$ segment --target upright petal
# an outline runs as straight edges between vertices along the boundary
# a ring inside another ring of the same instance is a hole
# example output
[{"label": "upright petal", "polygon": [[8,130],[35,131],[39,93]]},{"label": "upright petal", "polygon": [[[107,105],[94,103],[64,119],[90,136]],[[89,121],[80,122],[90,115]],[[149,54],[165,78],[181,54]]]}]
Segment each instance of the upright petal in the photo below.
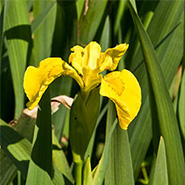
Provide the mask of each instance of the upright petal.
[{"label": "upright petal", "polygon": [[28,109],[32,109],[37,105],[41,98],[43,94],[46,90],[49,84],[53,82],[56,78],[62,75],[69,75],[73,77],[79,84],[79,85],[83,85],[80,78],[75,70],[60,58],[47,58],[40,62],[39,67],[37,68],[32,66],[28,67],[25,73],[24,78],[24,89],[27,96],[30,101],[27,103]]},{"label": "upright petal", "polygon": [[84,52],[85,50],[84,55],[84,60],[82,65],[85,67],[85,66],[89,66],[90,70],[91,68],[92,70],[97,68],[98,66],[97,67],[98,60],[100,56],[101,52],[101,48],[99,44],[97,42],[93,41],[91,42],[85,47]]},{"label": "upright petal", "polygon": [[99,44],[96,42],[92,41],[84,48],[80,46],[74,46],[71,50],[75,52],[73,53],[71,53],[69,59],[69,63],[71,63],[74,68],[81,74],[83,73],[82,71],[83,67],[88,67],[92,70],[96,69],[98,66],[97,67],[98,60],[100,56],[101,52],[101,48]]},{"label": "upright petal", "polygon": [[111,71],[115,70],[116,69],[121,58],[124,54],[128,48],[129,45],[125,43],[126,44],[120,44],[113,48],[110,48],[105,51],[104,56],[104,60],[102,60],[102,64],[101,65],[100,70],[103,71],[106,69],[110,70]]},{"label": "upright petal", "polygon": [[75,52],[73,53],[71,53],[69,57],[69,63],[80,73],[78,74],[82,74],[82,64],[84,53],[84,48],[80,47],[82,46],[77,45],[75,46],[72,48],[71,47],[71,51]]},{"label": "upright petal", "polygon": [[109,98],[115,103],[116,108],[120,126],[123,130],[126,130],[131,121],[135,118],[138,113],[139,110],[141,105],[141,90],[139,84],[137,80],[133,74],[127,70],[123,69],[120,73],[119,71],[112,72],[106,75],[105,76],[102,80],[101,86],[100,89],[100,94]]}]

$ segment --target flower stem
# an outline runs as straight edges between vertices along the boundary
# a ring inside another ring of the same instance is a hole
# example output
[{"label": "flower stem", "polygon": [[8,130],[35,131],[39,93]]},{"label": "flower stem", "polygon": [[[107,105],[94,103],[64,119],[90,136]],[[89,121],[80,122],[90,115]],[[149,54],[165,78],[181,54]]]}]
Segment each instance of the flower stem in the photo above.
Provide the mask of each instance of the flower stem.
[{"label": "flower stem", "polygon": [[82,185],[82,168],[83,162],[81,161],[79,162],[75,162],[75,173],[74,176],[75,174],[76,185]]}]

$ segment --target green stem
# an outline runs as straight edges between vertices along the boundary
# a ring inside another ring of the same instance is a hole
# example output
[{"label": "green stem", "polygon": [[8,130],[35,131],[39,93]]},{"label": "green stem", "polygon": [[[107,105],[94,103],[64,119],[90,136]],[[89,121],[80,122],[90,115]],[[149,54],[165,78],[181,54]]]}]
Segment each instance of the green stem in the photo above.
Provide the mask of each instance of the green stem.
[{"label": "green stem", "polygon": [[76,185],[82,185],[82,168],[83,162],[81,161],[79,162],[75,162],[75,175],[74,173],[75,177]]}]

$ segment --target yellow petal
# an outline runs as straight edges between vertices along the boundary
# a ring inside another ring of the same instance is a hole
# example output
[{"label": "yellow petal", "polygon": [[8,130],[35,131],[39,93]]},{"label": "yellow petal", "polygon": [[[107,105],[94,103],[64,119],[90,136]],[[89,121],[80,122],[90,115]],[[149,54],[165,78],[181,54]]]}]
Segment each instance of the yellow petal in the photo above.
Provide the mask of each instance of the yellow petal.
[{"label": "yellow petal", "polygon": [[115,70],[116,69],[121,58],[124,54],[128,48],[129,45],[125,43],[126,44],[120,44],[113,48],[110,48],[105,51],[104,56],[104,60],[102,61],[101,68],[100,70],[102,71],[106,69],[110,70],[111,71]]},{"label": "yellow petal", "polygon": [[29,109],[33,109],[39,102],[43,94],[46,90],[49,84],[53,82],[56,78],[62,75],[69,75],[73,77],[79,84],[83,86],[83,84],[80,78],[75,70],[60,58],[48,58],[42,61],[41,61],[38,68],[32,66],[28,67],[25,73],[24,78],[24,89],[27,96],[30,101],[26,104]]},{"label": "yellow petal", "polygon": [[71,51],[74,51],[74,53],[71,53],[69,57],[69,63],[71,63],[71,65],[80,73],[78,74],[82,74],[82,62],[84,54],[84,48],[81,48],[83,47],[76,45],[78,46],[73,46],[75,47],[71,48]]},{"label": "yellow petal", "polygon": [[83,75],[82,72],[83,67],[88,67],[93,70],[97,68],[98,59],[99,59],[101,52],[101,48],[99,44],[93,41],[92,41],[84,48],[83,48],[80,46],[74,46],[71,50],[75,52],[73,53],[71,53],[69,59],[69,63],[71,63],[74,68],[81,74]]},{"label": "yellow petal", "polygon": [[92,70],[97,68],[98,66],[97,67],[99,57],[100,57],[101,52],[101,48],[99,44],[96,42],[93,41],[91,42],[85,47],[84,52],[84,57],[83,66],[89,66]]},{"label": "yellow petal", "polygon": [[120,73],[119,71],[112,72],[106,75],[105,76],[102,80],[101,86],[100,89],[100,94],[109,98],[115,103],[116,108],[120,126],[123,130],[126,130],[131,121],[135,118],[139,111],[141,104],[141,89],[137,80],[133,74],[127,70],[123,69]]},{"label": "yellow petal", "polygon": [[100,58],[101,58],[101,49],[100,45],[96,42],[92,41],[84,48],[83,48],[80,46],[74,46],[71,50],[75,52],[73,53],[71,53],[69,57],[69,63],[73,64],[72,65],[78,72],[81,76],[82,79],[84,83],[84,86],[83,91],[88,91],[92,89],[96,86],[101,82],[101,75],[99,75],[99,66],[98,66]]},{"label": "yellow petal", "polygon": [[99,75],[97,71],[97,69],[91,70],[93,69],[91,69],[87,66],[85,67],[83,67],[83,80],[85,85],[83,91],[89,91],[93,89],[98,86],[101,82],[102,75]]}]

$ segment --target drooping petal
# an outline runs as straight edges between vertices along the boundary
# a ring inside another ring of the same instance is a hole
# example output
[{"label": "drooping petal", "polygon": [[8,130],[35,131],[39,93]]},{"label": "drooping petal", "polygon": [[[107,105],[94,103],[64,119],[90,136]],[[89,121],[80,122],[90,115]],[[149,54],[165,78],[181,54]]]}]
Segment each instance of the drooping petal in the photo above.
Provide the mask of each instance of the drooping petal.
[{"label": "drooping petal", "polygon": [[49,84],[53,82],[56,78],[62,75],[69,75],[73,77],[79,84],[81,86],[83,86],[83,81],[82,83],[81,79],[75,70],[60,58],[48,58],[42,61],[41,61],[38,68],[32,66],[28,67],[25,73],[24,78],[24,89],[27,96],[30,101],[26,104],[29,109],[33,109],[39,102],[43,94],[46,90]]},{"label": "drooping petal", "polygon": [[104,55],[104,59],[102,61],[101,68],[100,66],[100,71],[105,71],[103,70],[107,69],[111,71],[115,70],[116,69],[121,58],[124,54],[128,48],[129,45],[125,43],[126,44],[120,44],[113,48],[110,48],[105,51]]},{"label": "drooping petal", "polygon": [[100,94],[109,98],[115,103],[116,108],[120,126],[123,130],[126,130],[131,121],[135,118],[138,113],[139,110],[141,105],[141,89],[137,80],[133,74],[127,70],[123,69],[120,73],[119,71],[112,72],[106,75],[105,76],[102,80],[101,86],[100,89]]}]

